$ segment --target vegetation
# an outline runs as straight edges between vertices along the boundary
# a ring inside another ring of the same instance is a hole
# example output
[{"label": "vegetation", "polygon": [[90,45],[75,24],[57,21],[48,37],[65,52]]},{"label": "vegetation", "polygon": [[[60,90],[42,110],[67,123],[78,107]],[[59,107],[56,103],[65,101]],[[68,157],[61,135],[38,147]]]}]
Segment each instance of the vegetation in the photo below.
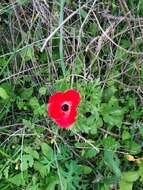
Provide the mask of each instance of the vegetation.
[{"label": "vegetation", "polygon": [[[0,0],[0,53],[0,190],[89,190],[93,189],[102,190],[143,190],[143,184],[143,73],[143,0],[114,1],[103,0],[99,1],[93,0],[82,0],[78,1],[68,0]],[[74,126],[68,129],[63,129],[57,126],[47,115],[47,102],[49,97],[56,91],[64,91],[71,88],[77,89],[80,93],[81,97],[81,102],[78,109],[78,115],[77,120]]]}]

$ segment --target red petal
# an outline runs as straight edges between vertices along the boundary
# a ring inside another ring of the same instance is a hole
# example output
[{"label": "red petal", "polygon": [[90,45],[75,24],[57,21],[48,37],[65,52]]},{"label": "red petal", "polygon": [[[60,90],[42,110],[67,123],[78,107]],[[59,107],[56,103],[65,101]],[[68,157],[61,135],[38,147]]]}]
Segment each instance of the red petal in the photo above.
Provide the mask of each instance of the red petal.
[{"label": "red petal", "polygon": [[70,101],[72,102],[73,106],[78,106],[78,105],[80,102],[80,96],[79,92],[73,89],[69,89],[71,90],[67,90],[64,94],[64,96],[65,100]]},{"label": "red petal", "polygon": [[64,93],[59,91],[54,94],[55,95],[50,96],[48,103],[50,103],[61,102],[62,98],[63,100],[63,95]]},{"label": "red petal", "polygon": [[48,113],[49,117],[53,118],[54,119],[63,117],[63,113],[61,109],[61,104],[58,103],[60,102],[56,102],[54,103],[49,103],[48,106]]},{"label": "red petal", "polygon": [[49,117],[54,118],[54,119],[57,118],[64,116],[63,115],[61,108],[61,105],[63,101],[63,93],[61,92],[57,92],[49,98],[48,105],[48,113]]},{"label": "red petal", "polygon": [[60,126],[62,128],[67,128],[71,127],[72,123],[73,125],[76,119],[77,114],[76,109],[74,110],[72,110],[71,114],[68,116],[66,116],[66,114],[61,118],[55,120],[55,121],[59,127]]}]

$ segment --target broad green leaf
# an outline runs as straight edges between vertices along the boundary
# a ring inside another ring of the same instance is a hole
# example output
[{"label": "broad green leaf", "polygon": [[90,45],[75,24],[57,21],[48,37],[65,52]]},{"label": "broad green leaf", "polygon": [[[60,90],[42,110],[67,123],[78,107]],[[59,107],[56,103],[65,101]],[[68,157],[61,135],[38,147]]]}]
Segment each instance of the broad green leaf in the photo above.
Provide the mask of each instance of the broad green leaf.
[{"label": "broad green leaf", "polygon": [[120,190],[132,190],[133,182],[134,182],[139,178],[139,174],[138,171],[129,171],[127,172],[123,172],[122,175],[120,185]]},{"label": "broad green leaf", "polygon": [[84,18],[86,17],[88,13],[84,10],[82,9],[80,9],[80,15],[83,19]]},{"label": "broad green leaf", "polygon": [[124,130],[122,134],[122,137],[123,141],[126,140],[130,139],[131,137],[130,133],[126,130]]},{"label": "broad green leaf", "polygon": [[105,184],[103,185],[102,185],[100,190],[109,190],[109,187]]},{"label": "broad green leaf", "polygon": [[95,36],[97,32],[97,25],[94,21],[93,23],[90,23],[89,28],[86,30],[93,36]]},{"label": "broad green leaf", "polygon": [[139,175],[138,171],[129,171],[127,172],[123,172],[122,175],[122,180],[126,181],[127,182],[132,182],[136,181],[139,177]]},{"label": "broad green leaf", "polygon": [[[121,61],[127,59],[128,57],[128,53],[124,50],[118,47],[116,51],[116,52],[115,56],[117,61]],[[130,43],[129,39],[122,39],[121,42],[120,46],[125,49],[129,49],[131,45],[131,41]]]},{"label": "broad green leaf", "polygon": [[140,166],[139,171],[138,172],[140,176],[140,179],[143,183],[143,166]]},{"label": "broad green leaf", "polygon": [[6,91],[3,87],[0,87],[0,97],[5,100],[9,98],[9,97]]},{"label": "broad green leaf", "polygon": [[133,183],[129,183],[123,180],[121,180],[120,185],[120,190],[132,190]]},{"label": "broad green leaf", "polygon": [[90,174],[92,172],[92,168],[88,166],[84,165],[79,165],[80,169],[81,169],[81,173],[86,174]]}]

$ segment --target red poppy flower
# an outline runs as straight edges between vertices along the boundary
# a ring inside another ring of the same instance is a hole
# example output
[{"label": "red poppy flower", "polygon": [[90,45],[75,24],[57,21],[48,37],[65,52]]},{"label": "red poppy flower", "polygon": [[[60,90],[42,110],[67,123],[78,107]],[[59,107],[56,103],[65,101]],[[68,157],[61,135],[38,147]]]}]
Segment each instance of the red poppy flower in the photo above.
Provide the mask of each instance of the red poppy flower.
[{"label": "red poppy flower", "polygon": [[75,90],[71,89],[64,92],[57,92],[49,98],[48,107],[48,113],[49,117],[51,117],[56,123],[56,124],[62,128],[68,128],[75,122],[77,114],[77,106],[79,105],[80,101],[80,93]]}]

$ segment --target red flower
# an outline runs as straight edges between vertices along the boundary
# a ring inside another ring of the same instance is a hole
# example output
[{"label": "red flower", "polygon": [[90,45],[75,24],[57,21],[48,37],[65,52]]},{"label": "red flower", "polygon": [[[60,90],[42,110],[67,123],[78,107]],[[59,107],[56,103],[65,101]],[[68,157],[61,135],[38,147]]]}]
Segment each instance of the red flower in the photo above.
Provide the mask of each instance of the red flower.
[{"label": "red flower", "polygon": [[68,90],[65,92],[57,92],[49,98],[48,107],[48,113],[49,117],[51,117],[56,123],[56,124],[62,128],[68,128],[75,122],[77,114],[77,106],[79,105],[80,101],[80,94],[76,90],[70,89],[72,90]]}]

